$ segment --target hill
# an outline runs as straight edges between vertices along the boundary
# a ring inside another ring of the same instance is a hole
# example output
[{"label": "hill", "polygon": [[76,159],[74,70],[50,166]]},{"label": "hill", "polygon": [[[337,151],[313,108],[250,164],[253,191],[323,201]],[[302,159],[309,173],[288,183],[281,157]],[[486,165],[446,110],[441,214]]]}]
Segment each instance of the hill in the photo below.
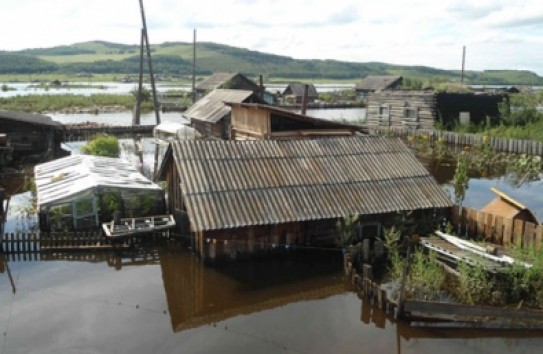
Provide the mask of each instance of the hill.
[{"label": "hill", "polygon": [[[253,78],[263,74],[268,80],[275,78],[316,80],[320,79],[343,80],[357,80],[368,75],[398,75],[421,79],[440,78],[459,82],[461,74],[459,70],[447,70],[423,66],[403,66],[376,62],[360,63],[332,60],[303,60],[208,42],[200,42],[197,46],[197,75],[208,75],[214,72],[240,72]],[[103,41],[94,41],[56,47],[27,49],[16,52],[0,52],[0,66],[2,73],[28,73],[49,72],[68,73],[83,72],[121,74],[136,74],[139,69],[139,46],[114,43]],[[191,74],[192,66],[192,43],[167,42],[152,46],[153,60],[155,71],[161,75],[186,76]],[[465,79],[472,84],[512,84],[543,85],[543,78],[532,72],[512,70],[491,70],[487,71],[466,71]]]}]

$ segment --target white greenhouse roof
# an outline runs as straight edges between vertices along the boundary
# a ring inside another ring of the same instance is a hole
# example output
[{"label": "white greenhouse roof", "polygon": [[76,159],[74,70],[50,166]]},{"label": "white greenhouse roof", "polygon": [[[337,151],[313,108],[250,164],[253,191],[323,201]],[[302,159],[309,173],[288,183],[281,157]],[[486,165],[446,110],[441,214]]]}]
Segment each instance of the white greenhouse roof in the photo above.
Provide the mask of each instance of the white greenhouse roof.
[{"label": "white greenhouse roof", "polygon": [[87,155],[74,155],[34,166],[34,170],[38,207],[57,202],[67,200],[80,193],[98,187],[114,187],[126,189],[137,189],[160,190],[160,187],[145,177],[128,161],[123,159],[91,156]]}]

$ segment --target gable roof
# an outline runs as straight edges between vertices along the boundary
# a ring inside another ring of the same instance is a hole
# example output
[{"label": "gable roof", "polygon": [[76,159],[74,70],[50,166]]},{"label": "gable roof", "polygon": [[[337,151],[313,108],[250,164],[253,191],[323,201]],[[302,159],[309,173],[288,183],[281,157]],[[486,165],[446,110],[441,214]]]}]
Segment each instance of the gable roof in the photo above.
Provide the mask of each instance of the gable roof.
[{"label": "gable roof", "polygon": [[99,186],[132,189],[151,189],[160,190],[159,186],[153,183],[145,177],[127,160],[116,158],[100,157],[88,155],[72,155],[67,157],[36,165],[34,169],[38,207],[53,203],[62,201],[86,190]]},{"label": "gable roof", "polygon": [[503,217],[512,219],[516,217],[521,213],[525,213],[525,215],[531,222],[538,223],[537,219],[533,213],[524,205],[503,192],[493,187],[491,189],[497,196],[497,197],[481,209],[481,211]]},{"label": "gable roof", "polygon": [[402,78],[401,76],[368,76],[361,81],[361,82],[356,85],[356,91],[377,91],[384,90],[401,82]]},{"label": "gable roof", "polygon": [[175,141],[170,144],[165,163],[174,161],[181,181],[181,190],[193,231],[203,231],[292,222],[337,218],[355,214],[376,214],[419,209],[451,207],[451,201],[434,179],[404,144],[397,138],[361,136],[357,137],[308,140],[210,141]]},{"label": "gable roof", "polygon": [[196,90],[201,91],[207,91],[216,89],[221,88],[229,88],[222,86],[235,78],[237,78],[247,84],[247,88],[254,87],[255,90],[260,88],[257,84],[240,73],[213,73],[213,74],[200,82],[195,86]]},{"label": "gable roof", "polygon": [[226,115],[230,113],[231,108],[224,102],[241,103],[254,95],[253,91],[241,90],[220,89],[216,89],[200,99],[186,110],[183,114],[183,116],[190,120],[195,119],[212,123],[216,123]]},{"label": "gable roof", "polygon": [[62,128],[62,123],[52,120],[52,118],[48,116],[40,114],[31,113],[15,111],[0,110],[0,120],[4,119],[7,120],[27,123],[36,125],[40,125],[49,126],[57,128]]},{"label": "gable roof", "polygon": [[[285,95],[292,95],[296,97],[303,97],[305,92],[305,84],[299,83],[293,83],[288,85],[285,89],[282,94]],[[308,84],[308,97],[318,97],[318,94],[316,89],[314,85],[312,84]]]}]

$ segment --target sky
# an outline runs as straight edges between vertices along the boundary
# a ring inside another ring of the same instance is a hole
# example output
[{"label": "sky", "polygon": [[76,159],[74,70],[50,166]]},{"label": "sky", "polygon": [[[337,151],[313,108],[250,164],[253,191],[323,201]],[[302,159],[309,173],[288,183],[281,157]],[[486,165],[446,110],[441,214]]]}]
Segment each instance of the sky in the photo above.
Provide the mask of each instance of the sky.
[{"label": "sky", "polygon": [[[194,1],[172,0],[143,0],[147,22],[150,44],[157,44],[169,41],[192,42],[193,30],[197,28],[197,40],[217,43],[300,59],[326,59],[355,62],[381,62],[404,65],[420,65],[446,69],[461,69],[463,45],[466,49],[466,70],[486,70],[505,69],[528,70],[543,76],[543,2],[539,0],[315,0],[208,0]],[[138,0],[0,0],[0,10],[2,14],[0,50],[18,50],[28,48],[42,48],[95,40],[138,45],[142,21]]]}]

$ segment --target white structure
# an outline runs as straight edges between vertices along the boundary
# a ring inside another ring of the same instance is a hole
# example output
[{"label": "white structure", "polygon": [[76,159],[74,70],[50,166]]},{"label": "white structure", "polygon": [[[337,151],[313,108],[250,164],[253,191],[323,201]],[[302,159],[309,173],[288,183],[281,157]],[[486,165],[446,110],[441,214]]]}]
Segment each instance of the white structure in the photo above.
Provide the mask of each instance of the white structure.
[{"label": "white structure", "polygon": [[54,229],[67,230],[77,230],[98,227],[102,221],[112,220],[114,212],[119,212],[121,217],[136,217],[163,214],[165,206],[164,191],[157,185],[146,178],[128,161],[122,159],[81,155],[74,155],[37,165],[34,170],[37,195],[37,204],[40,215],[40,227],[44,230]]}]

